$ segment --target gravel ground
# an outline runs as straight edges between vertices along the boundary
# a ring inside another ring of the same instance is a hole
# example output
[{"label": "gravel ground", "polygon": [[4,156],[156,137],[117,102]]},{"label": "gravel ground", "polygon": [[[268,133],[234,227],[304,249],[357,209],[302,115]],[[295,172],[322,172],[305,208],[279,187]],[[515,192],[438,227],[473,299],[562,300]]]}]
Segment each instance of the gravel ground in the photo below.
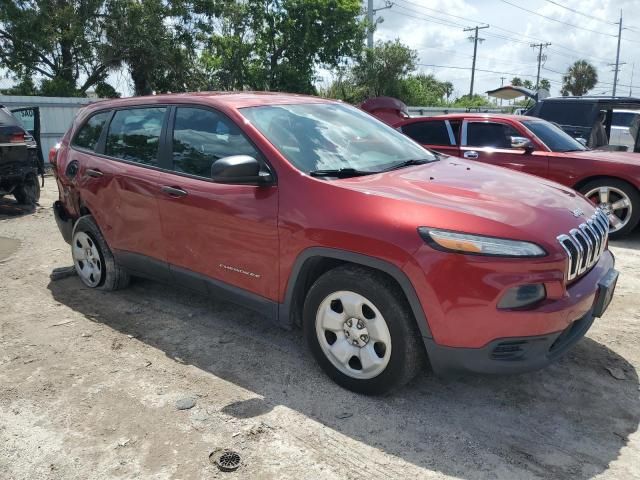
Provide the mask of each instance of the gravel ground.
[{"label": "gravel ground", "polygon": [[[282,331],[246,309],[149,281],[136,280],[129,289],[113,293],[88,290],[75,275],[53,281],[49,276],[54,268],[71,266],[69,249],[57,231],[50,206],[56,195],[54,181],[48,179],[40,206],[33,212],[22,212],[9,198],[0,202],[0,479],[213,478],[307,479],[396,478],[519,478],[625,479],[640,478],[640,395],[637,370],[640,366],[640,234],[612,246],[621,275],[616,296],[605,317],[597,321],[586,338],[560,362],[541,372],[511,377],[472,377],[442,381],[426,371],[409,386],[386,398],[368,398],[340,389],[322,374],[306,350],[300,331]],[[242,457],[242,466],[234,473],[221,473],[209,460],[210,453],[222,448],[235,449]]]}]

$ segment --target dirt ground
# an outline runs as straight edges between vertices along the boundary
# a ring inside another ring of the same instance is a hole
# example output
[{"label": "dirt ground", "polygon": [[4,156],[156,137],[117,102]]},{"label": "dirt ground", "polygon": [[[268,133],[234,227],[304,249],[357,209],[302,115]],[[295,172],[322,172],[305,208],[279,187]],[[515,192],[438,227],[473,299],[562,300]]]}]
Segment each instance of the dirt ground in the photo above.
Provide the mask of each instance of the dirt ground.
[{"label": "dirt ground", "polygon": [[[69,249],[58,232],[50,206],[56,195],[54,181],[49,178],[36,212],[23,212],[8,198],[0,202],[0,479],[89,479],[134,478],[173,479],[238,478],[277,479],[434,478],[486,479],[563,478],[640,479],[640,394],[637,371],[640,366],[640,234],[612,246],[621,275],[616,296],[605,317],[597,321],[586,338],[560,362],[541,372],[511,377],[482,377],[442,380],[425,371],[413,384],[386,398],[366,398],[341,389],[324,376],[307,352],[300,332],[280,330],[244,308],[142,279],[123,291],[107,293],[84,288],[76,276],[53,281],[48,277],[54,268],[72,265]],[[235,449],[244,461],[235,473],[223,473],[210,463],[209,454],[219,448]],[[192,402],[194,408],[179,410],[175,404]]]}]

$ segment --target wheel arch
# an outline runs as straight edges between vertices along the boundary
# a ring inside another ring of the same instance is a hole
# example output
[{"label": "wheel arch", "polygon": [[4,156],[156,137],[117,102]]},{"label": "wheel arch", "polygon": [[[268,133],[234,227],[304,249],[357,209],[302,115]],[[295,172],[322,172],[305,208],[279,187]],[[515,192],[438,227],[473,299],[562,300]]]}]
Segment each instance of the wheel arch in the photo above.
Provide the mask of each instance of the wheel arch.
[{"label": "wheel arch", "polygon": [[306,293],[315,280],[324,273],[340,265],[349,264],[364,266],[380,272],[391,278],[398,286],[404,295],[410,307],[422,337],[433,338],[426,317],[414,288],[406,274],[397,266],[384,260],[366,255],[337,249],[321,247],[311,247],[299,254],[295,261],[288,281],[283,304],[280,305],[278,322],[284,326],[300,325],[302,316],[302,309]]},{"label": "wheel arch", "polygon": [[617,181],[621,181],[626,183],[633,187],[640,192],[640,185],[634,183],[625,178],[619,176],[613,175],[592,175],[584,178],[575,183],[572,188],[577,191],[578,191],[592,181],[612,179]]}]

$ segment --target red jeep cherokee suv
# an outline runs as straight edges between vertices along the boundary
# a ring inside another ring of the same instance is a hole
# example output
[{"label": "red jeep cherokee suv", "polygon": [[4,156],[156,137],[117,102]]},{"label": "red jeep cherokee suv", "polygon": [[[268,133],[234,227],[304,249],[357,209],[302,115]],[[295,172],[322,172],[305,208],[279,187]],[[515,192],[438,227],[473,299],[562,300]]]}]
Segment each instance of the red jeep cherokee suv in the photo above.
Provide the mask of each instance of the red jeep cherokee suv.
[{"label": "red jeep cherokee suv", "polygon": [[220,294],[256,310],[287,328],[300,324],[316,360],[337,383],[361,393],[381,393],[408,382],[428,359],[436,373],[467,371],[495,373],[533,370],[547,365],[578,341],[610,302],[617,278],[612,254],[607,249],[607,216],[573,191],[557,184],[508,170],[459,159],[440,158],[387,125],[357,109],[338,102],[303,96],[257,93],[210,94],[206,93],[122,99],[93,104],[80,112],[53,159],[60,196],[54,207],[58,225],[70,248],[77,273],[87,287],[111,290],[126,286],[130,274],[172,282],[209,294]]}]

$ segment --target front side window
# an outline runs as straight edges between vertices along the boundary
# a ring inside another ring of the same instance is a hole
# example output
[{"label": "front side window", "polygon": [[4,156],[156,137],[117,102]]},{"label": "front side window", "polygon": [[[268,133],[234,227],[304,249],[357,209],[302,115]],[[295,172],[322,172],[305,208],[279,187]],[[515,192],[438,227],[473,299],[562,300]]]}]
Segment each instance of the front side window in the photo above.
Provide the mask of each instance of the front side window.
[{"label": "front side window", "polygon": [[506,124],[487,122],[469,122],[467,125],[467,138],[466,145],[474,147],[484,147],[500,149],[511,149],[511,136],[523,136],[512,127]]},{"label": "front side window", "polygon": [[177,107],[173,132],[173,169],[178,172],[210,178],[212,163],[221,158],[234,155],[248,155],[259,159],[258,152],[233,122],[216,112],[199,108],[183,107]]},{"label": "front side window", "polygon": [[406,136],[371,116],[353,107],[335,103],[311,103],[301,104],[247,107],[239,111],[297,168],[306,173],[323,170],[353,169],[373,173],[411,160],[422,161],[432,161],[437,160],[436,156]]},{"label": "front side window", "polygon": [[149,165],[157,165],[159,140],[162,129],[166,107],[153,107],[151,108],[137,108],[117,111],[110,124],[105,147],[105,154],[114,157],[133,162]]},{"label": "front side window", "polygon": [[98,113],[90,117],[79,130],[74,140],[73,145],[77,147],[93,151],[95,151],[98,142],[103,128],[111,113],[110,111]]},{"label": "front side window", "polygon": [[565,132],[560,128],[553,124],[545,121],[535,120],[526,120],[521,123],[543,142],[551,151],[556,152],[583,151],[587,149],[584,146]]},{"label": "front side window", "polygon": [[448,129],[444,120],[435,120],[433,121],[415,122],[402,126],[402,132],[419,143],[426,145],[435,145],[448,146],[452,144]]}]

